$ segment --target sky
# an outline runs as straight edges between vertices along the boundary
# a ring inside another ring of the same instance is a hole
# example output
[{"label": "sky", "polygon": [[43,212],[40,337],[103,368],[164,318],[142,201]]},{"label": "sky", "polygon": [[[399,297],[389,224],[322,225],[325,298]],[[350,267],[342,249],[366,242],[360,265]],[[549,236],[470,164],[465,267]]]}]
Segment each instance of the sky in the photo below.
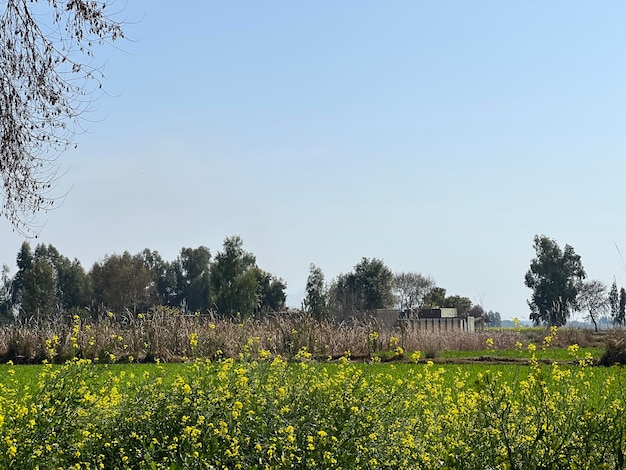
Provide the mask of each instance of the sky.
[{"label": "sky", "polygon": [[[351,269],[364,257],[382,259],[393,272],[409,271],[431,276],[448,294],[465,296],[506,318],[528,319],[530,290],[524,286],[524,276],[534,255],[533,236],[542,234],[575,248],[590,278],[626,285],[626,219],[621,211],[626,197],[626,42],[626,3],[619,1],[451,1],[441,2],[344,0],[340,2],[128,0],[106,8],[124,23],[128,40],[97,50],[95,60],[104,66],[106,95],[98,97],[83,124],[87,131],[75,136],[78,147],[59,156],[58,207],[38,217],[39,237],[29,242],[52,244],[66,257],[79,259],[87,270],[107,255],[153,249],[171,262],[183,247],[207,246],[215,256],[227,236],[240,235],[260,267],[287,282],[288,306],[300,307],[311,262],[321,268],[328,282]],[[25,238],[0,218],[0,261],[15,271],[16,254]]]}]

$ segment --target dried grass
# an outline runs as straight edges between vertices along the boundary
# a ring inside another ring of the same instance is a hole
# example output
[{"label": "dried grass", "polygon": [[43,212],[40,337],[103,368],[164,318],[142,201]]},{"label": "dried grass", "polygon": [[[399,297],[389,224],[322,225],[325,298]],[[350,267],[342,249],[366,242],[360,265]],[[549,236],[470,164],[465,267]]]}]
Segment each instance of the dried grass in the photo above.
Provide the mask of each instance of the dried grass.
[{"label": "dried grass", "polygon": [[617,331],[609,334],[606,339],[606,346],[604,354],[600,360],[600,364],[606,366],[610,366],[618,364],[626,365],[626,333],[622,331]]},{"label": "dried grass", "polygon": [[[435,358],[444,350],[472,351],[485,349],[487,339],[492,338],[494,347],[498,349],[514,348],[517,341],[541,343],[546,332],[539,329],[525,332],[512,330],[468,332],[388,329],[374,323],[352,322],[339,324],[319,323],[309,316],[298,313],[289,313],[242,321],[215,320],[209,316],[185,316],[175,309],[160,307],[145,315],[112,316],[96,320],[69,316],[61,317],[52,320],[20,322],[0,327],[0,360],[27,363],[40,362],[45,359],[55,362],[62,362],[72,357],[95,359],[102,362],[138,361],[147,362],[158,360],[169,362],[181,361],[195,357],[210,358],[229,357],[238,358],[243,357],[256,358],[268,353],[293,359],[303,349],[317,359],[336,358],[348,353],[354,358],[368,358],[377,353],[399,351],[422,351],[426,358]],[[561,329],[555,346],[567,346],[574,343],[585,346],[593,342],[589,332]]]}]

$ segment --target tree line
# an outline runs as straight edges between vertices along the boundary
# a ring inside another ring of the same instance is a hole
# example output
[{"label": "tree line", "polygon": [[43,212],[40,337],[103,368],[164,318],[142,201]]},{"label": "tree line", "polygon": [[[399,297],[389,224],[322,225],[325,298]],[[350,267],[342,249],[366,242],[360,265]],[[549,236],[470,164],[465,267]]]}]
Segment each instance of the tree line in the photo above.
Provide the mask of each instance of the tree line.
[{"label": "tree line", "polygon": [[525,285],[532,290],[532,297],[527,301],[531,311],[530,318],[536,325],[563,326],[575,311],[581,312],[587,320],[591,320],[597,332],[599,319],[609,313],[614,326],[623,327],[626,322],[626,289],[622,286],[619,290],[615,279],[609,289],[602,281],[595,279],[588,279],[580,257],[569,243],[562,250],[555,240],[544,235],[535,235],[534,240],[534,248],[537,256],[531,260],[530,267],[525,276]]},{"label": "tree line", "polygon": [[215,311],[225,317],[249,316],[261,311],[277,311],[286,307],[285,281],[257,267],[255,255],[244,250],[242,238],[236,236],[225,239],[223,249],[212,258],[210,250],[204,246],[196,248],[182,248],[177,259],[165,262],[158,252],[147,249],[134,255],[127,252],[107,256],[101,261],[95,262],[90,270],[86,271],[78,260],[71,261],[51,245],[38,244],[33,252],[29,243],[23,243],[17,257],[17,271],[13,278],[9,276],[7,266],[3,268],[0,290],[0,313],[5,320],[35,317],[48,318],[60,313],[90,312],[96,318],[110,311],[118,313],[128,312],[137,313],[148,311],[152,306],[159,305],[179,308],[185,313],[204,313]]},{"label": "tree line", "polygon": [[[255,255],[245,250],[241,237],[233,236],[224,240],[222,249],[213,256],[208,247],[182,248],[175,261],[165,261],[157,251],[146,249],[134,255],[127,252],[107,256],[86,271],[78,259],[70,260],[51,245],[39,244],[33,250],[28,242],[23,243],[16,257],[17,272],[11,277],[9,267],[4,265],[0,274],[0,319],[4,321],[34,318],[51,318],[59,314],[91,314],[95,319],[109,312],[135,314],[149,311],[153,306],[166,306],[179,309],[183,313],[211,313],[222,318],[243,318],[286,310],[286,282],[257,266]],[[376,309],[456,308],[460,316],[482,317],[493,326],[500,326],[500,312],[485,311],[465,296],[450,295],[430,277],[417,272],[392,272],[381,259],[363,257],[349,273],[341,274],[327,284],[323,271],[314,264],[310,264],[301,311],[321,321],[331,320],[342,321]],[[609,287],[600,280],[588,279],[580,257],[570,245],[561,248],[555,240],[544,235],[534,237],[535,255],[523,281],[533,291],[529,300],[530,318],[536,325],[563,326],[574,312],[580,312],[598,328],[598,321],[609,314],[614,326],[626,326],[626,287],[618,288],[616,281]]]},{"label": "tree line", "polygon": [[499,319],[499,313],[493,312],[485,313],[481,305],[474,305],[468,297],[457,295],[447,296],[445,288],[438,287],[432,278],[417,272],[405,272],[393,273],[380,259],[363,257],[354,267],[353,271],[340,275],[327,285],[324,280],[324,275],[320,268],[311,264],[306,286],[306,294],[303,304],[303,310],[320,319],[346,320],[359,315],[359,313],[380,309],[396,308],[403,311],[422,308],[456,308],[459,315]]},{"label": "tree line", "polygon": [[[17,272],[11,277],[9,267],[3,266],[0,281],[0,316],[4,321],[52,318],[60,314],[91,315],[95,320],[110,312],[136,314],[146,312],[155,306],[173,307],[187,314],[212,314],[217,317],[235,319],[286,311],[286,281],[258,267],[255,255],[245,250],[241,237],[233,236],[224,240],[222,249],[213,256],[208,247],[182,248],[175,261],[165,261],[157,251],[146,249],[133,255],[128,252],[110,255],[94,263],[90,270],[85,270],[78,259],[70,260],[51,245],[39,244],[33,249],[29,243],[23,243],[16,257]],[[500,315],[497,311],[485,313],[480,305],[474,305],[468,297],[447,294],[432,278],[417,272],[393,273],[381,259],[363,257],[350,272],[337,276],[328,284],[321,269],[311,263],[300,311],[320,321],[342,321],[376,309],[395,308],[403,310],[425,307],[456,307],[461,316],[483,316],[494,324],[499,323]]]}]

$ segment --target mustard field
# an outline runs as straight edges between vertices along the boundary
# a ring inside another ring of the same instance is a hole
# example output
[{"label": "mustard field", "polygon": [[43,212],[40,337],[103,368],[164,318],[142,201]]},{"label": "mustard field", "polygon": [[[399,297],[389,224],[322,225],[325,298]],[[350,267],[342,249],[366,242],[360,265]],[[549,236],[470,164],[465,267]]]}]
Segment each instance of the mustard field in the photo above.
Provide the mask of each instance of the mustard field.
[{"label": "mustard field", "polygon": [[[269,354],[258,360],[197,361],[185,364],[97,364],[79,358],[62,365],[0,366],[0,468],[81,469],[285,469],[289,468],[366,469],[623,469],[626,432],[624,371],[618,367],[594,367],[584,358],[576,365],[545,365],[533,360],[530,365],[436,365],[413,354],[413,363],[353,363],[348,356],[332,363],[314,362],[304,349],[290,362]],[[574,345],[568,352],[578,354]]]}]

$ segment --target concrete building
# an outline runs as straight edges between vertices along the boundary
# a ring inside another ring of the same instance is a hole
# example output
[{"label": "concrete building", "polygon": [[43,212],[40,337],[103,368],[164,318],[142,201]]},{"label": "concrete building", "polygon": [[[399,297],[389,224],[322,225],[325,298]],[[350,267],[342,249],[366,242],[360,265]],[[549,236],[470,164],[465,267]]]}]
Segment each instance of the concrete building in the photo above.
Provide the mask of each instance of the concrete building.
[{"label": "concrete building", "polygon": [[452,331],[450,330],[475,332],[475,318],[471,316],[463,317],[459,317],[456,308],[430,308],[428,309],[415,309],[407,311],[402,311],[395,309],[379,309],[369,313],[369,317],[382,326],[391,329],[399,327],[406,330],[414,331],[418,330],[423,331]]}]

